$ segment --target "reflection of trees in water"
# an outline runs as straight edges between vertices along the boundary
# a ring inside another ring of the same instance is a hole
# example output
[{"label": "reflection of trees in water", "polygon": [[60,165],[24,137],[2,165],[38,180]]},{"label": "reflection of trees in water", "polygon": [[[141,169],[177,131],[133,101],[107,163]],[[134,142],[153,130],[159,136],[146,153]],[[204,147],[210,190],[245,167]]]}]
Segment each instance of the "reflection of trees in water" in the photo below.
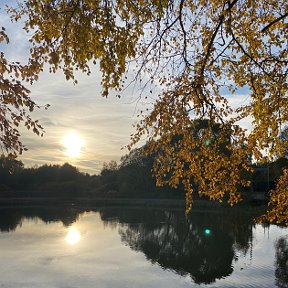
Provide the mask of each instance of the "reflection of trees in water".
[{"label": "reflection of trees in water", "polygon": [[225,277],[231,274],[233,270],[232,262],[236,255],[236,248],[246,253],[252,240],[252,220],[244,215],[225,215],[217,213],[192,213],[191,217],[185,218],[184,212],[140,211],[106,210],[101,212],[102,219],[108,221],[117,217],[122,224],[119,229],[122,241],[128,245],[134,250],[143,252],[148,260],[153,263],[157,263],[165,269],[171,269],[181,275],[190,275],[196,283],[211,283],[218,279]]},{"label": "reflection of trees in water", "polygon": [[16,210],[12,212],[10,208],[8,209],[1,209],[0,212],[0,230],[3,232],[7,232],[14,231],[17,227],[17,226],[22,224],[22,214]]},{"label": "reflection of trees in water", "polygon": [[[108,225],[114,228],[119,227],[119,231],[122,241],[134,250],[143,252],[148,260],[159,265],[165,269],[170,269],[181,275],[188,275],[197,283],[211,283],[218,279],[228,276],[233,272],[232,263],[237,251],[247,252],[252,239],[252,232],[253,222],[250,215],[234,213],[230,210],[228,214],[222,213],[213,213],[214,209],[204,212],[194,212],[187,219],[182,211],[175,211],[126,209],[122,207],[117,209],[100,209],[101,219]],[[18,208],[0,209],[0,231],[14,231],[24,218],[39,218],[46,223],[60,221],[65,225],[69,225],[76,221],[86,209],[55,207],[36,207]]]},{"label": "reflection of trees in water", "polygon": [[276,256],[275,265],[275,269],[276,285],[280,288],[288,288],[288,237],[280,237],[275,246],[276,250],[276,251],[275,258]]},{"label": "reflection of trees in water", "polygon": [[34,219],[38,218],[46,223],[55,222],[61,221],[66,227],[77,221],[81,212],[77,209],[72,208],[54,207],[55,208],[47,207],[25,207],[27,208],[19,207],[10,207],[8,208],[2,208],[0,211],[0,231],[6,232],[13,231],[20,225],[25,218],[30,219]]},{"label": "reflection of trees in water", "polygon": [[[158,228],[150,230],[143,226],[125,228],[120,231],[122,240],[130,245],[135,250],[144,252],[147,258],[153,262],[157,262],[164,268],[172,269],[182,275],[190,274],[196,283],[208,283],[213,282],[216,278],[220,278],[231,274],[232,270],[231,263],[234,256],[234,252],[231,247],[233,243],[231,237],[214,229],[206,221],[202,221],[200,226],[194,223],[199,221],[194,219],[192,223],[190,221],[184,222],[182,217],[171,212],[167,219],[167,223]],[[205,227],[211,227],[211,235],[203,235]]]}]

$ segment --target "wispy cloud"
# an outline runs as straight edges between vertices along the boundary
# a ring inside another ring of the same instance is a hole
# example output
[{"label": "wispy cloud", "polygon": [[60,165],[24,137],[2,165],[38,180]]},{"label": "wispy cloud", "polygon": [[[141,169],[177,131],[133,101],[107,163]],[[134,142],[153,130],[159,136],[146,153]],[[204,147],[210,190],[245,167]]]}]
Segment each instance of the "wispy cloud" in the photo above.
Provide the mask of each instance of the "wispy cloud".
[{"label": "wispy cloud", "polygon": [[[40,165],[46,163],[61,164],[65,162],[69,162],[77,166],[83,171],[91,173],[99,173],[104,161],[116,160],[129,151],[120,149],[130,142],[129,135],[135,131],[132,125],[137,119],[137,111],[151,106],[152,99],[137,101],[140,87],[132,85],[126,90],[121,99],[116,97],[116,93],[112,93],[107,99],[101,96],[100,75],[98,66],[94,66],[90,77],[80,73],[76,75],[79,85],[73,85],[72,81],[67,81],[61,72],[50,74],[46,71],[40,75],[39,81],[28,87],[31,91],[31,97],[40,107],[50,103],[51,107],[47,110],[43,109],[34,111],[32,115],[34,119],[38,119],[45,129],[45,137],[39,137],[25,129],[21,129],[22,140],[29,150],[19,157],[27,166]],[[8,45],[1,44],[1,49],[11,61],[27,61],[29,44],[27,40],[29,36],[21,28],[21,24],[12,24],[2,8],[0,12],[0,26],[5,26],[12,42]],[[81,156],[77,159],[72,159],[65,155],[65,150],[60,140],[69,132],[76,132],[81,135],[85,143]],[[246,93],[242,91],[243,95],[228,98],[232,106],[241,105],[241,101],[245,101]],[[243,125],[249,128],[251,124],[248,120],[243,121]],[[133,74],[127,76],[132,79]],[[157,95],[150,95],[155,99]]]},{"label": "wispy cloud", "polygon": [[[94,78],[79,74],[79,83],[76,87],[72,83],[65,80],[61,73],[53,74],[44,73],[36,84],[31,87],[31,96],[38,104],[43,105],[48,103],[52,106],[47,110],[41,109],[33,113],[33,117],[39,120],[45,129],[45,133],[44,137],[38,137],[24,129],[21,132],[23,137],[23,141],[27,146],[29,150],[20,157],[26,163],[32,164],[35,159],[38,165],[43,158],[43,163],[47,162],[56,163],[70,162],[81,165],[81,169],[87,172],[96,173],[100,171],[104,161],[108,161],[112,159],[118,160],[126,152],[120,149],[129,143],[129,135],[135,130],[132,126],[136,119],[135,111],[135,103],[127,104],[125,97],[120,99],[112,96],[107,99],[100,96],[100,86]],[[85,144],[85,148],[79,159],[70,159],[65,155],[61,140],[64,135],[71,132],[76,132],[83,137]]]},{"label": "wispy cloud", "polygon": [[[104,161],[119,160],[122,155],[128,152],[120,149],[129,143],[129,135],[135,130],[132,126],[136,119],[135,111],[137,109],[132,87],[126,90],[124,97],[120,99],[113,94],[107,99],[101,96],[100,75],[98,67],[94,65],[92,76],[88,76],[80,73],[76,75],[79,85],[73,85],[72,81],[67,81],[61,72],[54,74],[45,72],[40,75],[39,81],[28,87],[31,91],[30,96],[40,107],[50,103],[51,107],[47,110],[41,109],[33,112],[32,117],[39,120],[45,131],[44,137],[39,137],[24,128],[21,131],[22,140],[29,150],[21,155],[20,159],[28,166],[39,165],[46,163],[59,163],[70,162],[84,171],[97,174],[101,169]],[[2,2],[0,13],[0,26],[4,26],[11,40],[9,44],[1,43],[1,49],[10,61],[27,61],[29,45],[27,41],[29,37],[21,28],[22,23],[12,23],[3,8],[6,3]],[[85,146],[79,158],[74,160],[65,155],[65,150],[61,141],[64,136],[72,131],[76,132],[84,138]]]}]

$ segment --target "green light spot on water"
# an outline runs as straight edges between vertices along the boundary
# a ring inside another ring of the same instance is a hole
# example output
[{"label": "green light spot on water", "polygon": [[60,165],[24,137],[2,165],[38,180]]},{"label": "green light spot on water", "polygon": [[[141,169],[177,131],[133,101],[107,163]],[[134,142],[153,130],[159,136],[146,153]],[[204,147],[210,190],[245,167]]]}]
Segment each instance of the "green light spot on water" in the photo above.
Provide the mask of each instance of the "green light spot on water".
[{"label": "green light spot on water", "polygon": [[209,229],[205,229],[204,231],[205,235],[210,235],[211,234],[211,230]]},{"label": "green light spot on water", "polygon": [[207,147],[210,143],[210,140],[205,140],[204,143]]}]

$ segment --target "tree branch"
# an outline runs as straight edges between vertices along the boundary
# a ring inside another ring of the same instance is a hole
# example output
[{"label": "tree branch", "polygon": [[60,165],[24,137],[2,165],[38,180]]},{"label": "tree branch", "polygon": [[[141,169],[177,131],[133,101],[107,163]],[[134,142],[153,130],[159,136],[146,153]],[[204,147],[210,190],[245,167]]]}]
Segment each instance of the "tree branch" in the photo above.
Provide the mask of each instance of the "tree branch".
[{"label": "tree branch", "polygon": [[270,28],[271,26],[280,21],[286,17],[288,16],[288,11],[286,14],[282,15],[274,20],[262,29],[261,32],[264,32]]},{"label": "tree branch", "polygon": [[229,1],[229,5],[227,9],[221,13],[220,18],[219,16],[218,24],[215,29],[213,33],[209,43],[207,47],[207,51],[200,71],[200,76],[203,76],[205,68],[213,46],[214,41],[218,32],[220,28],[223,23],[225,17],[224,16],[225,13],[231,11],[231,10],[239,0],[234,0],[231,4]]}]

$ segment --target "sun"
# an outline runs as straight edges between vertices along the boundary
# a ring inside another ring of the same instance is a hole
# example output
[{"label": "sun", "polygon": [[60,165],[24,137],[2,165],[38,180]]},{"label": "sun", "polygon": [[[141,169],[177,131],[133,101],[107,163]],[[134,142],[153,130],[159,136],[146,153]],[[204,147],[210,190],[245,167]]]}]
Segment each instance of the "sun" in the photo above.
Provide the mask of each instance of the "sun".
[{"label": "sun", "polygon": [[80,241],[81,237],[80,232],[76,229],[78,228],[72,227],[70,227],[67,234],[66,238],[66,242],[71,245],[75,245],[76,244]]},{"label": "sun", "polygon": [[68,134],[67,134],[63,137],[61,142],[64,147],[65,147],[65,152],[64,150],[65,155],[66,155],[71,158],[77,158],[81,156],[81,151],[83,150],[84,146],[84,141],[80,134],[74,133],[70,133]]}]

